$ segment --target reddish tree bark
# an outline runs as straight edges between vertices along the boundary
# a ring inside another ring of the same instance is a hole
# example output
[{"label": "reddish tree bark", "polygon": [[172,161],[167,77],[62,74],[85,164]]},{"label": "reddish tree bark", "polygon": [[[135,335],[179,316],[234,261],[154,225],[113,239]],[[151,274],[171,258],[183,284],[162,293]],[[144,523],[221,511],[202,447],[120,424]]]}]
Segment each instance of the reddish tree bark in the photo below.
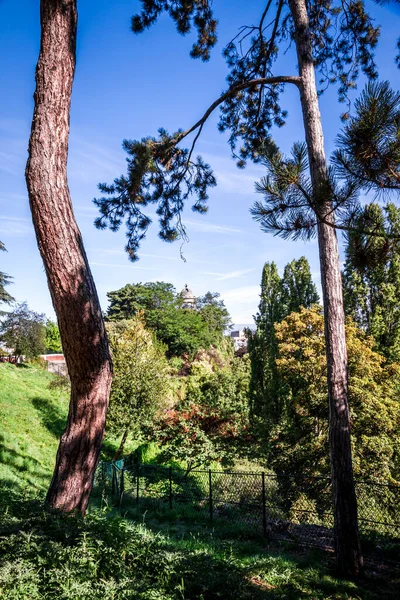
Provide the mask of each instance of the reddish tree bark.
[{"label": "reddish tree bark", "polygon": [[340,571],[348,575],[357,576],[362,572],[363,566],[358,529],[357,506],[353,474],[350,428],[350,417],[348,393],[347,358],[343,297],[338,246],[333,213],[324,142],[317,92],[307,9],[305,0],[288,0],[295,27],[295,39],[301,82],[299,88],[314,197],[319,207],[318,236],[321,278],[324,308],[325,335],[328,375],[330,464],[332,474],[335,542],[337,564]]},{"label": "reddish tree bark", "polygon": [[67,426],[60,440],[53,477],[46,499],[51,506],[66,511],[77,510],[84,513],[88,504],[103,438],[112,376],[112,364],[99,301],[85,252],[81,235],[74,216],[67,180],[67,164],[71,97],[75,66],[77,19],[76,0],[41,0],[41,46],[36,72],[35,102],[26,175],[31,211],[39,249],[43,260],[54,308],[57,315],[63,347],[71,383],[71,395]]}]

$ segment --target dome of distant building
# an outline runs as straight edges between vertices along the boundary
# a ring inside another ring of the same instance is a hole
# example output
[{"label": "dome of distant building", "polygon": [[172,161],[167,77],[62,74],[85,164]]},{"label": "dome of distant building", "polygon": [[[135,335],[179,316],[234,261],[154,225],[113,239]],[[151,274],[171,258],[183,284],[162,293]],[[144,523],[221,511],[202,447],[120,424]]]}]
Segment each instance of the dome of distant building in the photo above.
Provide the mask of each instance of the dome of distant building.
[{"label": "dome of distant building", "polygon": [[196,299],[192,291],[185,283],[185,287],[182,290],[180,294],[182,301],[182,308],[187,308],[194,309],[195,305]]}]

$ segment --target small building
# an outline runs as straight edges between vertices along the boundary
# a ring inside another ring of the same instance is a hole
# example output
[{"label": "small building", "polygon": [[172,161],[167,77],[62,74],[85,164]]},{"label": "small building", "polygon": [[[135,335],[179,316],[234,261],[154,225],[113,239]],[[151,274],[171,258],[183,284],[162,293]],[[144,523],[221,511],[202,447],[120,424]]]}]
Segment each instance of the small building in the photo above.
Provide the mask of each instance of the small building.
[{"label": "small building", "polygon": [[241,330],[235,330],[230,333],[230,335],[233,341],[235,349],[235,351],[247,348],[247,338],[243,329],[239,329]]},{"label": "small building", "polygon": [[192,290],[189,289],[187,284],[186,283],[180,294],[182,302],[181,307],[187,309],[196,309],[196,298],[193,293]]},{"label": "small building", "polygon": [[64,354],[47,354],[45,355],[41,355],[41,357],[47,364],[47,371],[63,376],[67,375],[67,368]]}]

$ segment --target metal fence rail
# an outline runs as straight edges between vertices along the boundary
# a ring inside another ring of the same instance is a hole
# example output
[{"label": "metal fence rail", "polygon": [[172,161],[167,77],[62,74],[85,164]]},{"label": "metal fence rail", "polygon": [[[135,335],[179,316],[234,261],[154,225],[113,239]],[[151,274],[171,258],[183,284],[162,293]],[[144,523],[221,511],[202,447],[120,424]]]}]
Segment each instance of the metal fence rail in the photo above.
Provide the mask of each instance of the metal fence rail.
[{"label": "metal fence rail", "polygon": [[[265,473],[233,472],[222,472],[207,470],[194,470],[187,473],[178,469],[152,465],[129,465],[119,461],[115,463],[101,463],[97,473],[97,484],[123,508],[138,506],[147,509],[175,511],[180,518],[186,518],[199,522],[208,522],[237,527],[272,538],[323,547],[333,547],[333,517],[331,503],[331,483],[329,478],[319,477],[283,476]],[[358,499],[360,532],[364,539],[381,540],[400,544],[400,486],[384,484],[368,481],[356,481],[356,490]]]}]

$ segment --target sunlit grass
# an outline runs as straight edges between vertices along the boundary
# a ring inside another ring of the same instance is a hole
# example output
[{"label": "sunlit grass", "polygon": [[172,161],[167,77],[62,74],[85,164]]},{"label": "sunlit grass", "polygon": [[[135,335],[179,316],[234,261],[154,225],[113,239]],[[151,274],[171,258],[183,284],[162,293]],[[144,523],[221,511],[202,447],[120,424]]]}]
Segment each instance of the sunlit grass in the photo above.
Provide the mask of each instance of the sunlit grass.
[{"label": "sunlit grass", "polygon": [[0,364],[0,480],[14,488],[45,489],[48,485],[52,474],[59,438],[65,425],[68,407],[68,399],[65,392],[49,389],[48,384],[55,377],[38,366],[18,366],[7,364]]}]

